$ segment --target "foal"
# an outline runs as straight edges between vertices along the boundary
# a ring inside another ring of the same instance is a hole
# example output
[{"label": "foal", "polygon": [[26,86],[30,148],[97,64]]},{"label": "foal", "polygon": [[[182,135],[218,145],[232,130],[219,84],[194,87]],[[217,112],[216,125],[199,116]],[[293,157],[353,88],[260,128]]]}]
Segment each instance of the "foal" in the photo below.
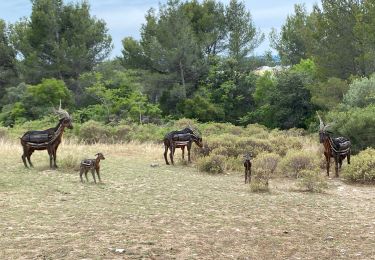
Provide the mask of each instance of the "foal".
[{"label": "foal", "polygon": [[250,184],[251,180],[251,165],[252,167],[251,159],[251,154],[248,153],[244,155],[244,160],[245,176],[245,185],[248,181]]},{"label": "foal", "polygon": [[90,169],[92,174],[95,183],[96,183],[95,172],[95,170],[98,176],[99,182],[101,182],[100,173],[99,175],[100,169],[100,160],[105,160],[105,158],[103,154],[102,153],[98,153],[96,154],[97,158],[95,159],[85,159],[81,161],[80,168],[80,178],[82,183],[83,181],[82,176],[84,172],[85,174],[85,176],[87,183],[88,181],[87,173]]}]

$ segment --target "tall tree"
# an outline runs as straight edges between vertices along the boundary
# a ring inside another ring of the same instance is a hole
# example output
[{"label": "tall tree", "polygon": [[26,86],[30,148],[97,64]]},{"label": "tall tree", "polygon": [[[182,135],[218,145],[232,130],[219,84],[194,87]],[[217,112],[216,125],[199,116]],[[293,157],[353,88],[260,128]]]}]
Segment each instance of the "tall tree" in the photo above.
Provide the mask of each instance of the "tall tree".
[{"label": "tall tree", "polygon": [[354,33],[357,39],[356,46],[359,51],[359,55],[356,59],[361,75],[368,76],[375,72],[375,44],[374,46],[375,38],[375,1],[365,0],[361,6],[361,8],[357,15],[356,20],[356,24],[354,29]]},{"label": "tall tree", "polygon": [[229,4],[226,9],[226,21],[228,33],[228,45],[227,45],[229,56],[235,59],[239,63],[243,62],[245,57],[249,55],[264,39],[264,34],[259,33],[255,27],[252,20],[250,12],[246,10],[244,2],[240,2],[236,0],[231,0]]},{"label": "tall tree", "polygon": [[191,1],[183,3],[182,7],[184,12],[190,20],[192,28],[195,34],[199,45],[202,51],[206,56],[215,55],[223,52],[225,48],[226,27],[225,20],[225,9],[223,4],[214,0],[204,0],[201,4],[196,0]]},{"label": "tall tree", "polygon": [[289,65],[298,64],[301,59],[306,59],[308,56],[308,30],[307,32],[308,26],[307,22],[308,20],[308,16],[305,5],[297,4],[294,7],[294,15],[288,15],[285,24],[281,28],[280,34],[279,35],[275,29],[273,29],[270,35],[271,44],[273,48],[277,50],[283,64]]},{"label": "tall tree", "polygon": [[316,31],[314,34],[314,39],[311,51],[318,68],[318,72],[322,78],[326,78],[330,76],[345,79],[349,78],[352,75],[356,75],[359,71],[356,62],[356,58],[359,54],[356,45],[356,38],[354,32],[354,28],[356,24],[356,19],[360,4],[358,0],[346,0],[342,1],[332,0],[322,0],[322,7],[315,5],[312,15],[316,17],[315,25]]},{"label": "tall tree", "polygon": [[[16,65],[15,52],[9,42],[7,28],[6,23],[0,19],[0,101],[3,97],[6,89],[16,76],[17,72],[16,69]],[[1,108],[1,103],[0,106]]]},{"label": "tall tree", "polygon": [[111,48],[111,38],[109,35],[104,21],[96,19],[90,15],[90,9],[89,4],[85,1],[76,4],[70,3],[66,4],[61,0],[32,0],[32,13],[30,19],[22,20],[14,25],[12,31],[12,37],[13,43],[19,53],[22,57],[21,64],[21,68],[26,81],[32,83],[38,83],[43,78],[55,77],[61,79],[78,78],[81,73],[90,70],[97,64],[109,55]]}]

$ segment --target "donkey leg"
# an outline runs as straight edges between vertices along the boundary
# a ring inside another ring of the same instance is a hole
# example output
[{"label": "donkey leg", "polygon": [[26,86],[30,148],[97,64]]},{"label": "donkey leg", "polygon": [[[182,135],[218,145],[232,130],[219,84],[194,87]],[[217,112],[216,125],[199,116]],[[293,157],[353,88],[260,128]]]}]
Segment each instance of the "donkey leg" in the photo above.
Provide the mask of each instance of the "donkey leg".
[{"label": "donkey leg", "polygon": [[181,147],[182,153],[182,160],[184,160],[185,146],[183,146]]},{"label": "donkey leg", "polygon": [[93,176],[94,181],[95,185],[96,183],[95,170],[96,169],[91,169],[92,176]]},{"label": "donkey leg", "polygon": [[27,159],[30,165],[30,167],[34,167],[32,163],[31,162],[31,155],[30,153],[27,157]]},{"label": "donkey leg", "polygon": [[327,176],[329,176],[330,162],[330,156],[329,158],[326,154],[326,166]]},{"label": "donkey leg", "polygon": [[98,169],[100,168],[96,169],[96,172],[98,176],[99,182],[102,182],[100,176],[100,169]]},{"label": "donkey leg", "polygon": [[350,149],[347,155],[347,163],[350,164]]},{"label": "donkey leg", "polygon": [[85,169],[85,177],[87,182],[88,182],[88,178],[87,175],[88,171],[89,170]]},{"label": "donkey leg", "polygon": [[191,163],[190,150],[191,152],[191,143],[187,145],[188,157],[188,162]]},{"label": "donkey leg", "polygon": [[335,158],[335,176],[338,177],[339,177],[338,169],[339,167],[339,159],[337,155]]},{"label": "donkey leg", "polygon": [[53,153],[50,147],[49,149],[48,147],[47,151],[49,155],[50,163],[50,168],[53,169]]},{"label": "donkey leg", "polygon": [[173,166],[174,164],[173,158],[174,152],[174,148],[172,145],[170,148],[170,159]]},{"label": "donkey leg", "polygon": [[56,163],[56,158],[57,150],[55,150],[53,151],[53,155],[54,167],[57,168],[58,168],[57,164]]},{"label": "donkey leg", "polygon": [[26,158],[25,151],[21,157],[25,167],[28,168],[29,168],[26,162]]},{"label": "donkey leg", "polygon": [[169,165],[169,164],[167,157],[168,147],[169,146],[165,145],[164,158],[167,165]]},{"label": "donkey leg", "polygon": [[245,169],[245,185],[247,182],[247,169]]},{"label": "donkey leg", "polygon": [[81,166],[80,173],[80,179],[83,184],[83,180],[82,176],[84,172],[84,168],[82,167]]}]

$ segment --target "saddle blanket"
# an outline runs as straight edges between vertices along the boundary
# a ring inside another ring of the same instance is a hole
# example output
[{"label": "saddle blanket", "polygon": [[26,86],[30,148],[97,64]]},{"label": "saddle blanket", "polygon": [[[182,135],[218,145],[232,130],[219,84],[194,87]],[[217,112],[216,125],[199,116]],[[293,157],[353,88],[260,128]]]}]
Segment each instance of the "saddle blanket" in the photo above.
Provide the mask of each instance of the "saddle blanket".
[{"label": "saddle blanket", "polygon": [[47,134],[36,134],[30,135],[32,134],[23,137],[23,139],[24,141],[34,143],[43,143],[48,142],[53,137]]},{"label": "saddle blanket", "polygon": [[188,141],[174,141],[174,144],[177,146],[184,146],[188,144],[190,142]]}]

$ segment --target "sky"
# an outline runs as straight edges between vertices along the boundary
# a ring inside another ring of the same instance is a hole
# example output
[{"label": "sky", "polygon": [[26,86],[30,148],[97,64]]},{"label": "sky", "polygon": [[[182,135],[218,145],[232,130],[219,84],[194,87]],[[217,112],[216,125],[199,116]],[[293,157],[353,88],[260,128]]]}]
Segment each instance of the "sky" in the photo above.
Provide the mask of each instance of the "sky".
[{"label": "sky", "polygon": [[[141,26],[145,21],[145,15],[148,9],[153,8],[158,9],[159,3],[163,4],[167,2],[166,0],[88,0],[91,7],[91,14],[100,19],[103,19],[106,23],[113,41],[114,47],[110,57],[120,56],[122,47],[121,40],[126,37],[131,36],[136,39],[140,39],[140,30]],[[255,50],[255,54],[260,55],[269,50],[276,52],[269,47],[268,35],[272,28],[280,29],[289,14],[293,14],[294,5],[298,3],[305,3],[308,10],[312,10],[313,3],[321,2],[317,0],[244,0],[247,10],[251,13],[255,26],[266,35],[265,41]],[[22,17],[29,17],[31,13],[31,0],[0,0],[0,18],[10,23],[14,23]],[[224,4],[228,4],[230,0],[221,0]],[[71,1],[65,0],[65,2],[78,2],[76,1]]]}]

